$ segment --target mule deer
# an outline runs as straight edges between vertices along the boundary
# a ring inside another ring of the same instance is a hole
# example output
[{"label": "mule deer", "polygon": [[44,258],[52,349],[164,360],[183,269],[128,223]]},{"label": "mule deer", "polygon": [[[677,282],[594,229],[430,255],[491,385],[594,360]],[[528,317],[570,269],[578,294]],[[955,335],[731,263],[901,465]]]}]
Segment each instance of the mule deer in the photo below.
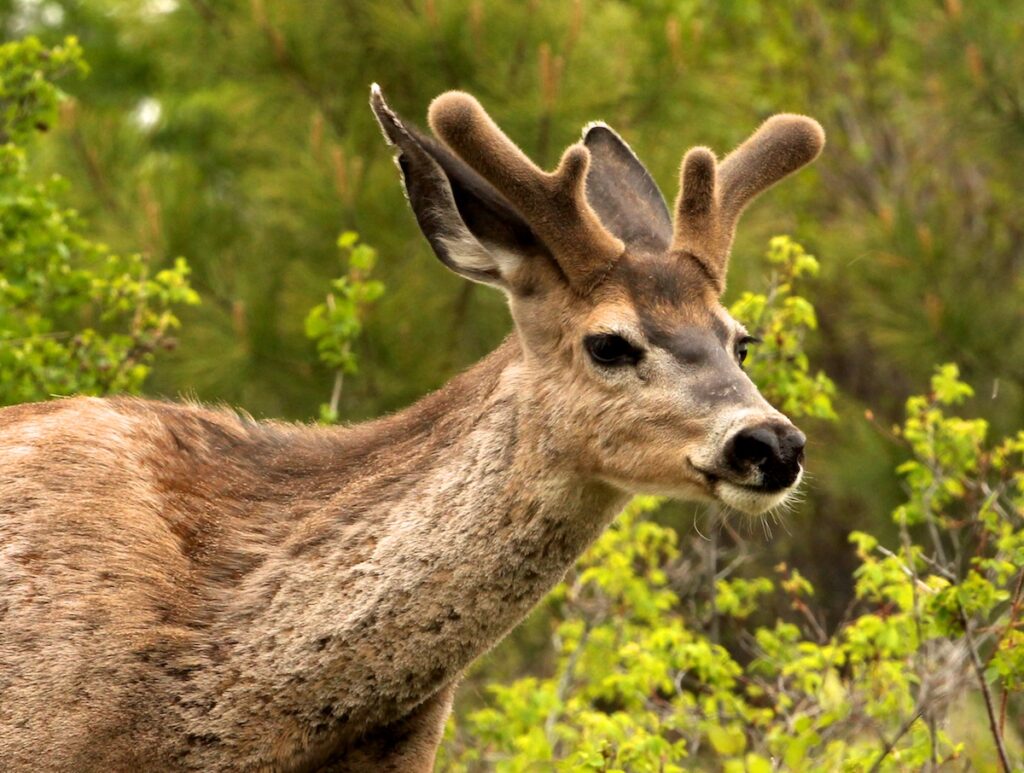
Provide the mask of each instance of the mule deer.
[{"label": "mule deer", "polygon": [[780,504],[800,480],[804,435],[763,399],[740,367],[750,338],[719,304],[735,222],[752,197],[817,156],[824,142],[820,126],[806,116],[775,115],[721,163],[702,146],[685,154],[674,222],[652,178],[622,139],[604,124],[591,124],[551,174],[537,168],[498,128],[472,96],[454,91],[437,97],[428,112],[435,139],[401,121],[374,86],[370,104],[397,156],[412,212],[440,260],[454,272],[505,291],[516,329],[493,354],[408,410],[367,424],[335,430],[256,421],[229,411],[145,400],[77,398],[0,411],[0,766],[5,770],[430,770],[459,673],[514,626],[555,583],[635,491],[714,500],[752,514]]}]

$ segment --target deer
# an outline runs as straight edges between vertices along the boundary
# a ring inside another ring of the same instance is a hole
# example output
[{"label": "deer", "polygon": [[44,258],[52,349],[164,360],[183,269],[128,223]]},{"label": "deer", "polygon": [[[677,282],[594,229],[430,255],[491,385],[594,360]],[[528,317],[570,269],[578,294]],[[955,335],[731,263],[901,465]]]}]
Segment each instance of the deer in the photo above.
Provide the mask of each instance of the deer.
[{"label": "deer", "polygon": [[408,409],[367,423],[335,428],[255,420],[240,412],[192,403],[121,397],[73,397],[0,410],[0,769],[94,771],[429,771],[432,767],[460,675],[536,606],[635,493],[717,502],[742,514],[760,515],[787,501],[803,476],[805,436],[762,396],[741,367],[753,338],[721,305],[733,235],[740,214],[756,195],[819,156],[825,140],[820,124],[803,115],[775,114],[721,161],[705,146],[685,153],[673,217],[650,173],[622,138],[604,123],[590,123],[551,173],[538,167],[507,137],[471,94],[444,92],[428,108],[429,133],[402,119],[373,85],[370,104],[397,162],[411,211],[440,262],[465,279],[497,287],[507,298],[514,329],[493,353]]}]

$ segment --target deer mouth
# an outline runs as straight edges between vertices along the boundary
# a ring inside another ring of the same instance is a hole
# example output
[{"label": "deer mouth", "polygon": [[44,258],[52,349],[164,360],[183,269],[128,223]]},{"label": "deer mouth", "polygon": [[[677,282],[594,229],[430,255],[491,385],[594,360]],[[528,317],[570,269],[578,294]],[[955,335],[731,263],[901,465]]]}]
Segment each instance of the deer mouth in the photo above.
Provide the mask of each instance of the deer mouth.
[{"label": "deer mouth", "polygon": [[738,484],[725,480],[719,480],[714,489],[716,498],[733,509],[752,515],[761,515],[783,505],[800,483],[801,474],[791,486],[783,489],[766,489],[762,487],[743,484]]},{"label": "deer mouth", "polygon": [[755,484],[730,478],[716,472],[699,467],[690,462],[690,466],[703,478],[704,484],[715,500],[735,510],[751,515],[761,515],[783,505],[798,487],[802,479],[802,467],[788,486],[780,487],[767,483]]}]

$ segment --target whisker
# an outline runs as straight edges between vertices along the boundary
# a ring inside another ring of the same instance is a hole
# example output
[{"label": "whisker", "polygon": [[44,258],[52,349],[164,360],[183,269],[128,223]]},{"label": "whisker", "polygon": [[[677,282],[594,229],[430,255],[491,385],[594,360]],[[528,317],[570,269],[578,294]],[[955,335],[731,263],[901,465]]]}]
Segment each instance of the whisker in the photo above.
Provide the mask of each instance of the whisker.
[{"label": "whisker", "polygon": [[693,515],[693,528],[700,538],[707,542],[711,542],[710,538],[704,535],[699,528],[697,519],[700,511],[700,507],[698,506],[694,508]]},{"label": "whisker", "polygon": [[[713,512],[712,519],[712,524],[715,529],[716,537],[721,535],[725,530],[725,523],[727,514],[717,509]],[[730,507],[730,513],[732,512]]]}]

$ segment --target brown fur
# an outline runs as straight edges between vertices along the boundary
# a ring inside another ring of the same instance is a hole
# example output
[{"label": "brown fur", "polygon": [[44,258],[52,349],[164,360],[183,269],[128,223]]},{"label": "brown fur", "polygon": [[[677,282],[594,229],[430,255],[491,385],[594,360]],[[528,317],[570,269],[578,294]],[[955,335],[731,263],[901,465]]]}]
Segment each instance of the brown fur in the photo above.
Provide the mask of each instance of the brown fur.
[{"label": "brown fur", "polygon": [[584,190],[591,155],[583,144],[576,144],[566,150],[555,172],[549,174],[542,171],[501,131],[472,95],[452,91],[439,96],[429,107],[430,128],[462,158],[510,201],[552,249],[555,258],[573,286],[586,295],[623,253],[623,242],[607,231],[587,201]]},{"label": "brown fur", "polygon": [[[789,423],[763,400],[735,361],[733,346],[742,331],[718,303],[718,285],[698,263],[648,249],[668,239],[653,183],[616,134],[591,138],[597,161],[586,179],[623,250],[584,295],[555,258],[550,229],[532,212],[517,213],[499,192],[447,149],[402,124],[377,93],[374,108],[400,156],[412,208],[442,260],[457,272],[506,289],[516,330],[494,354],[404,412],[356,427],[329,429],[256,421],[230,411],[144,400],[78,398],[0,410],[0,769],[145,770],[430,771],[459,674],[522,618],[596,537],[633,491],[718,500],[755,513],[781,502],[790,491],[762,492],[758,470],[736,471],[722,460],[729,438],[753,422]],[[608,368],[593,361],[584,343],[591,334],[621,334],[644,352],[634,365]],[[654,215],[649,239],[625,205],[632,199]],[[620,175],[632,188],[623,201],[603,175]]]},{"label": "brown fur", "polygon": [[680,174],[681,180],[672,250],[699,261],[716,281],[720,291],[724,289],[728,257],[739,217],[743,210],[756,196],[785,177],[814,160],[821,153],[825,139],[821,126],[808,116],[781,114],[766,120],[757,131],[718,165],[712,152],[704,147],[693,148],[685,155]]}]

